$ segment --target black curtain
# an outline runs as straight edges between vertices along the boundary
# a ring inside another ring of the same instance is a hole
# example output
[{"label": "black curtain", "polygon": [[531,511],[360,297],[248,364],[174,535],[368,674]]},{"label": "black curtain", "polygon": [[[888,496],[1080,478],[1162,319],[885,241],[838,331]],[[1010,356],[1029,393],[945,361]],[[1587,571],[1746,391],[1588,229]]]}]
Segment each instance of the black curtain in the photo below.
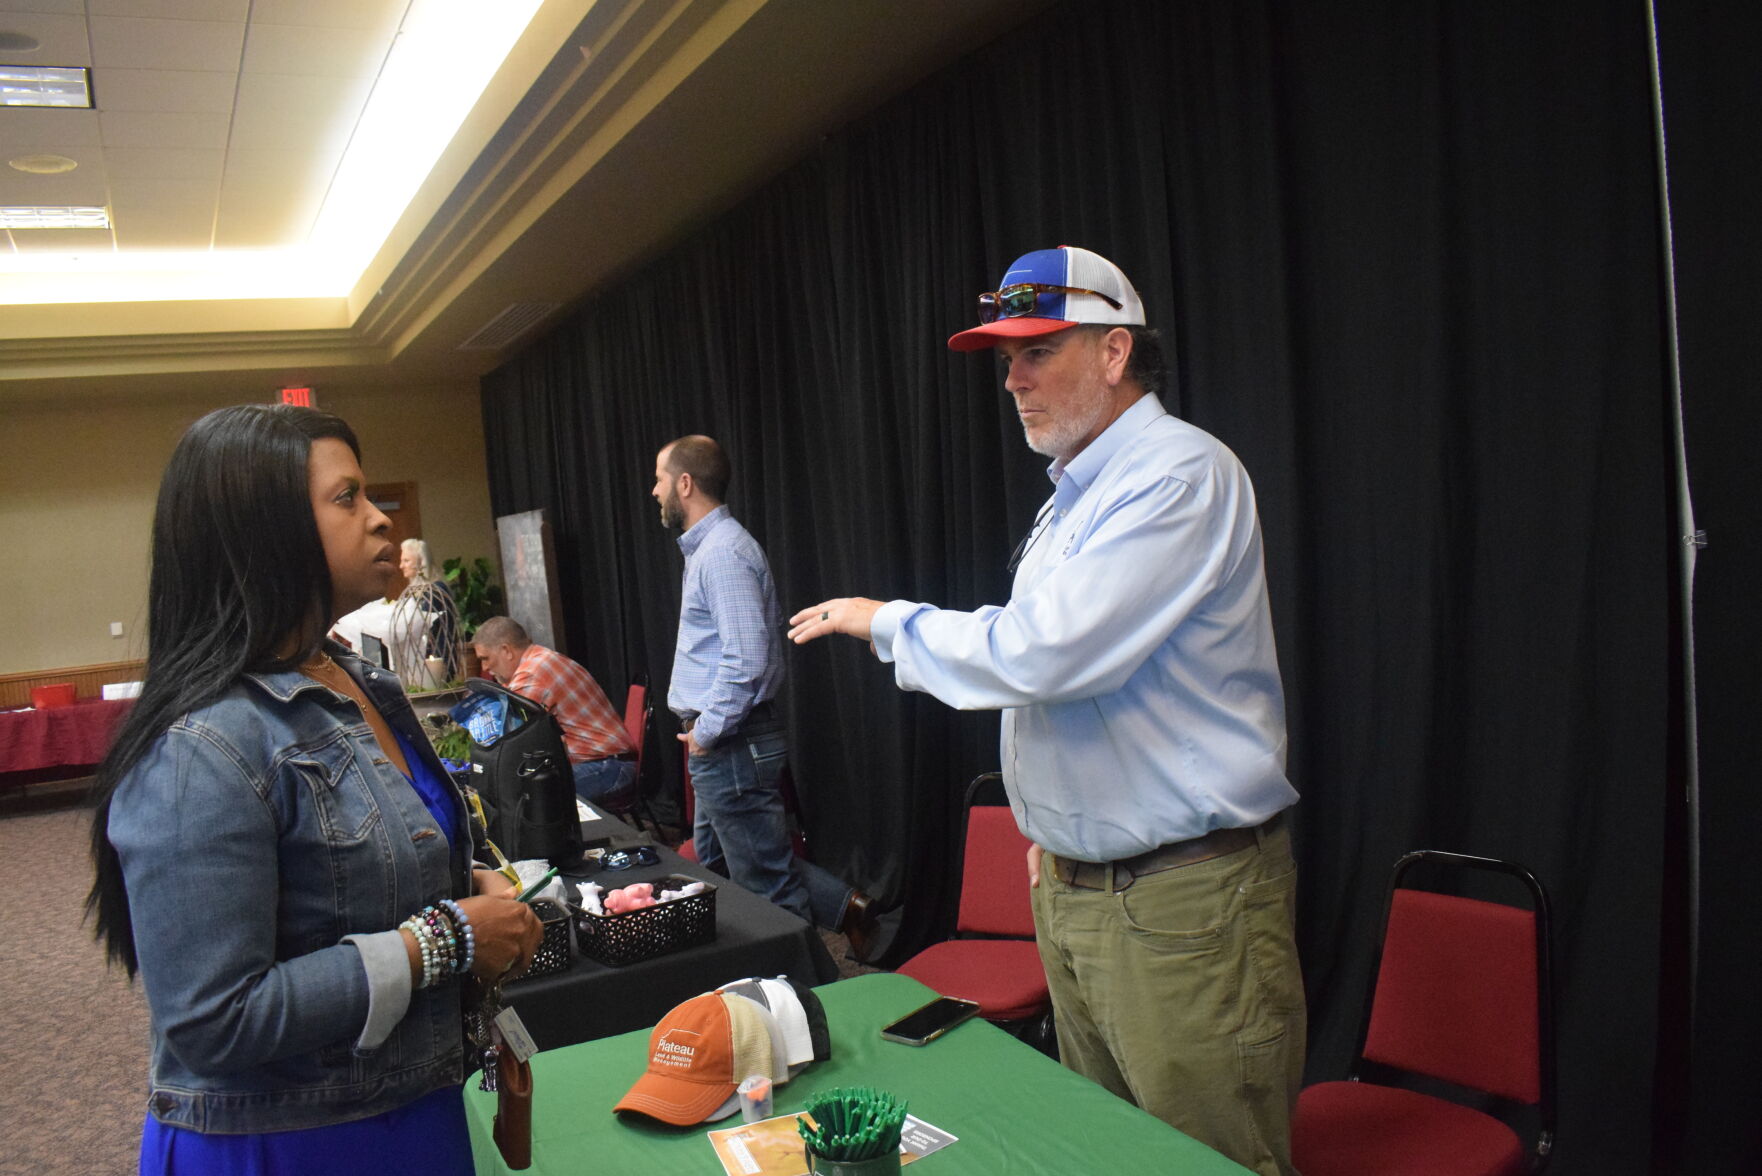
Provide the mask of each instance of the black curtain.
[{"label": "black curtain", "polygon": [[1753,1076],[1762,1041],[1762,917],[1748,863],[1762,834],[1756,785],[1762,751],[1757,664],[1762,655],[1757,619],[1757,569],[1762,567],[1762,465],[1754,454],[1762,433],[1762,346],[1755,323],[1762,300],[1762,230],[1756,215],[1762,182],[1755,146],[1762,137],[1762,90],[1755,83],[1762,48],[1762,9],[1698,0],[1659,5],[1658,36],[1668,155],[1688,477],[1697,527],[1708,544],[1696,554],[1693,617],[1699,777],[1698,810],[1685,814],[1701,850],[1698,934],[1667,935],[1667,947],[1697,955],[1697,984],[1665,1004],[1670,1015],[1692,1015],[1693,1034],[1666,1042],[1665,1057],[1679,1068],[1661,1074],[1660,1090],[1669,1125],[1685,1127],[1684,1172],[1762,1172],[1762,1084]]},{"label": "black curtain", "polygon": [[[787,609],[850,593],[968,608],[1007,597],[1006,557],[1048,492],[1042,461],[1026,451],[991,359],[948,353],[944,338],[973,320],[973,297],[1026,249],[1081,243],[1122,264],[1169,338],[1179,380],[1165,403],[1233,447],[1257,483],[1290,716],[1302,883],[1300,930],[1312,1006],[1311,1079],[1338,1076],[1355,1032],[1384,881],[1397,855],[1420,846],[1517,859],[1541,875],[1556,902],[1561,1010],[1562,1174],[1649,1171],[1658,1034],[1680,1030],[1660,982],[1669,806],[1672,536],[1669,407],[1646,10],[1638,3],[1186,1],[1064,4],[874,112],[485,379],[483,399],[495,512],[548,507],[557,524],[569,646],[606,682],[646,671],[664,701],[677,615],[680,559],[648,495],[656,449],[687,431],[718,436],[735,463],[731,506],[769,551]],[[905,951],[948,915],[950,830],[963,783],[997,764],[996,719],[898,692],[865,648],[843,639],[788,652],[795,769],[816,856],[906,911]]]}]

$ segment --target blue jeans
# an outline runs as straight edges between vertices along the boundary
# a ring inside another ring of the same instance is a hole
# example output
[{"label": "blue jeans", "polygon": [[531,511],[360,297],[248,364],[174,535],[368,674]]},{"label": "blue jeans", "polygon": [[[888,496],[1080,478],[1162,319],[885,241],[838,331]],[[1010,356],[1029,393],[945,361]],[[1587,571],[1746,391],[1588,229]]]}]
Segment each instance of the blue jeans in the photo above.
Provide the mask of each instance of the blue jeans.
[{"label": "blue jeans", "polygon": [[727,874],[734,882],[814,924],[837,931],[853,889],[824,868],[793,856],[779,780],[787,759],[787,737],[781,721],[753,723],[688,761],[696,798],[693,838],[700,864]]},{"label": "blue jeans", "polygon": [[606,797],[628,792],[635,777],[636,767],[635,761],[610,757],[571,764],[575,792],[585,803],[594,804]]}]

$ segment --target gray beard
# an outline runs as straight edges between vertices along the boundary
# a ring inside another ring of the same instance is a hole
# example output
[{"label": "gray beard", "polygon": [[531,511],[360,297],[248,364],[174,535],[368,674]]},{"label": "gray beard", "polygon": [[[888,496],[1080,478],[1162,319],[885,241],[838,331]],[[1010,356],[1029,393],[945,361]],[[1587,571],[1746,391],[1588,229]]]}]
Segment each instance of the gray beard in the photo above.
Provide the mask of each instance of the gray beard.
[{"label": "gray beard", "polygon": [[1030,450],[1043,456],[1057,460],[1067,460],[1074,455],[1079,445],[1095,428],[1106,414],[1108,406],[1105,398],[1098,398],[1081,417],[1070,417],[1056,424],[1037,441],[1030,438],[1024,425],[1024,436]]}]

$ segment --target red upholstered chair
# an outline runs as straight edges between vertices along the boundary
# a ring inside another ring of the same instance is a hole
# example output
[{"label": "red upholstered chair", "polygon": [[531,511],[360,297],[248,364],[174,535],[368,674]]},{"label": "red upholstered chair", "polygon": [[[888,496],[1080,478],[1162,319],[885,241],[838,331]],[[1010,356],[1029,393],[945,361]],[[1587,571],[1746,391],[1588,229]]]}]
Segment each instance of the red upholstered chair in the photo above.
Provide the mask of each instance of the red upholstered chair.
[{"label": "red upholstered chair", "polygon": [[659,833],[660,825],[649,806],[644,789],[643,765],[645,749],[652,720],[652,707],[647,704],[647,686],[639,682],[629,686],[622,722],[635,749],[635,772],[629,794],[609,797],[601,802],[601,806],[623,819],[632,821],[640,832],[644,827],[644,820]]},{"label": "red upholstered chair", "polygon": [[[1401,858],[1391,878],[1382,944],[1350,1080],[1320,1083],[1302,1090],[1293,1124],[1293,1160],[1305,1176],[1519,1176],[1540,1171],[1551,1157],[1555,1127],[1555,1084],[1549,915],[1546,894],[1532,873],[1508,862],[1423,850]],[[1529,909],[1402,886],[1405,875],[1420,863],[1450,871],[1492,871],[1516,877],[1529,892]],[[1430,1083],[1431,1094],[1392,1084],[1413,1074]],[[1526,1146],[1507,1119],[1523,1124],[1531,1142]],[[1462,1102],[1444,1097],[1442,1083],[1463,1096]]]},{"label": "red upholstered chair", "polygon": [[1026,867],[1027,838],[1019,831],[1008,805],[986,801],[1001,796],[1001,776],[988,772],[969,785],[963,835],[956,938],[934,944],[905,962],[898,970],[942,994],[977,1001],[987,1021],[1024,1024],[1043,1044],[1050,1039],[1051,1007],[1045,972],[1036,947]]}]

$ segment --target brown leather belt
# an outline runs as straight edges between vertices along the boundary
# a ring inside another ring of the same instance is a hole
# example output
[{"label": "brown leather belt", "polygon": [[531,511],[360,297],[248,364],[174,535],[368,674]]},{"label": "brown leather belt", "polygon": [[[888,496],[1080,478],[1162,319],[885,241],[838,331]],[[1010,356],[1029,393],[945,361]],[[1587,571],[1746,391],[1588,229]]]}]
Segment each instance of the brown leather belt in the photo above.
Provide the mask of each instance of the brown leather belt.
[{"label": "brown leather belt", "polygon": [[1259,826],[1216,830],[1197,838],[1169,844],[1126,859],[1097,863],[1050,855],[1053,874],[1068,885],[1086,889],[1120,891],[1127,889],[1136,878],[1206,861],[1245,849],[1276,828],[1283,814],[1278,814]]}]

